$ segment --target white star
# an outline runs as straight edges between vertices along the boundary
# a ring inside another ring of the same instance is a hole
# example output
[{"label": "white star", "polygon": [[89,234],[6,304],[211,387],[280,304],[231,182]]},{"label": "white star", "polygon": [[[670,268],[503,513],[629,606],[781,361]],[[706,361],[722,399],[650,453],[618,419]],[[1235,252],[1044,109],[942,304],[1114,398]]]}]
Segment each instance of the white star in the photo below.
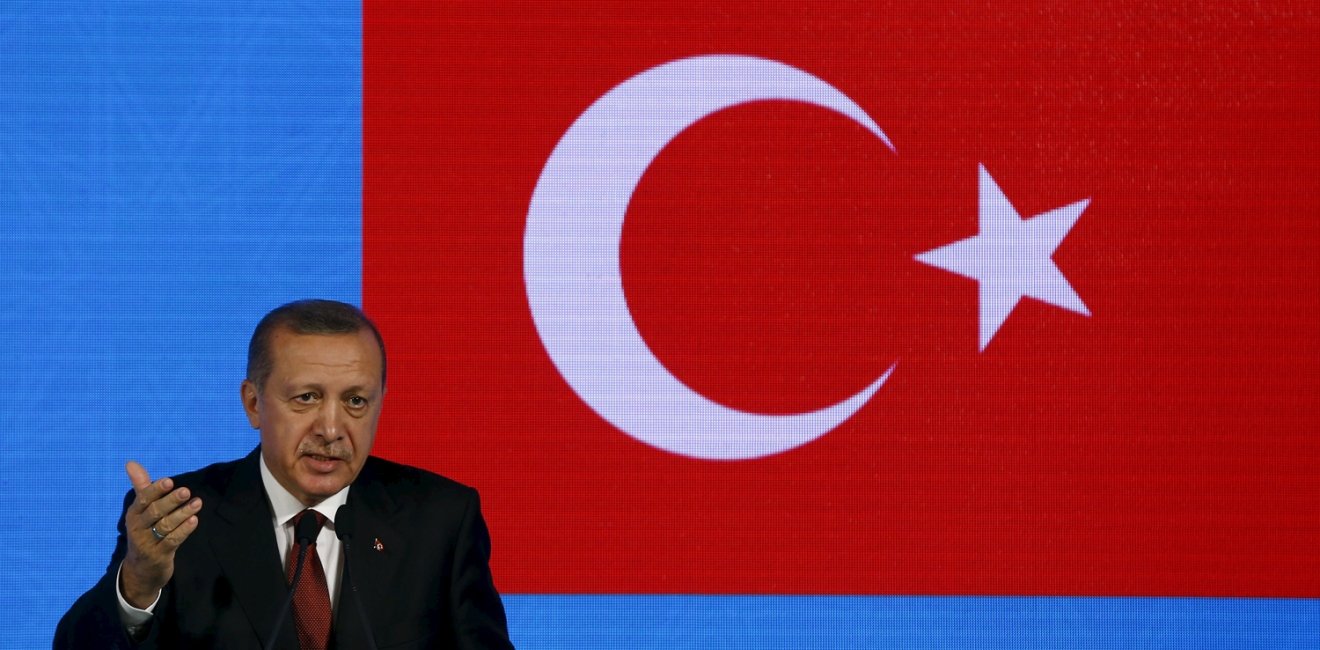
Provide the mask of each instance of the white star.
[{"label": "white star", "polygon": [[1024,295],[1088,316],[1090,312],[1050,257],[1089,204],[1089,198],[1041,214],[1024,221],[983,166],[979,165],[979,234],[914,256],[918,261],[977,280],[979,284],[980,349],[982,352]]}]

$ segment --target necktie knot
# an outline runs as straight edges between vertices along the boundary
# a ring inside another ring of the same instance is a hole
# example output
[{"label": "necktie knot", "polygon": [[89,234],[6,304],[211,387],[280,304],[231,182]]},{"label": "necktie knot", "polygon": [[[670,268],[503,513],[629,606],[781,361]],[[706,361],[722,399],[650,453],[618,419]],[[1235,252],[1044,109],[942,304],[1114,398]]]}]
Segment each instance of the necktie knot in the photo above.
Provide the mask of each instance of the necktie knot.
[{"label": "necktie knot", "polygon": [[297,513],[291,521],[295,531],[295,544],[308,543],[315,544],[316,538],[327,519],[324,515],[317,511],[309,508]]}]

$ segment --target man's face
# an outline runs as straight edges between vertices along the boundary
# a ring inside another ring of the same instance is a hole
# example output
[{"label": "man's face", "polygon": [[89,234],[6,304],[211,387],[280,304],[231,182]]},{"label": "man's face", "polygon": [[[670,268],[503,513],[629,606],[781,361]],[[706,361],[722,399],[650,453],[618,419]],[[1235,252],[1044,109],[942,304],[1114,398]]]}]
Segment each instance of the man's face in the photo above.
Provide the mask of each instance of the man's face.
[{"label": "man's face", "polygon": [[262,457],[278,482],[306,505],[314,505],[344,488],[356,478],[372,447],[384,391],[381,384],[382,358],[374,337],[367,329],[351,334],[325,335],[303,335],[281,328],[271,338],[273,368],[262,390],[246,379],[241,388],[244,407],[252,427],[260,429]]}]

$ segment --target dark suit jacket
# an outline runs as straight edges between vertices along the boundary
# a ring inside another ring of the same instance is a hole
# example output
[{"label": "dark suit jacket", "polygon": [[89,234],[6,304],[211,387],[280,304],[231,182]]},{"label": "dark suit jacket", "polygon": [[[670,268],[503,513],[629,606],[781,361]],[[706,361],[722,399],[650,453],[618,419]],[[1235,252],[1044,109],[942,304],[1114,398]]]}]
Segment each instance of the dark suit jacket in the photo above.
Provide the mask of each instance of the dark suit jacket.
[{"label": "dark suit jacket", "polygon": [[[346,560],[379,649],[464,648],[510,648],[504,611],[488,567],[490,544],[476,491],[438,475],[372,457],[368,459],[347,496],[355,518]],[[259,449],[240,460],[217,464],[174,478],[177,486],[186,486],[203,501],[199,527],[177,552],[174,577],[162,592],[148,636],[137,645],[130,640],[120,621],[116,591],[116,572],[127,551],[123,516],[120,520],[118,541],[106,575],[71,607],[57,626],[54,648],[262,648],[287,593],[282,562],[277,550],[271,511],[259,474]],[[366,648],[365,631],[348,585],[341,579],[341,590],[332,627],[333,648]],[[279,648],[298,648],[291,619],[282,624]],[[126,509],[134,497],[131,490],[125,498]]]}]

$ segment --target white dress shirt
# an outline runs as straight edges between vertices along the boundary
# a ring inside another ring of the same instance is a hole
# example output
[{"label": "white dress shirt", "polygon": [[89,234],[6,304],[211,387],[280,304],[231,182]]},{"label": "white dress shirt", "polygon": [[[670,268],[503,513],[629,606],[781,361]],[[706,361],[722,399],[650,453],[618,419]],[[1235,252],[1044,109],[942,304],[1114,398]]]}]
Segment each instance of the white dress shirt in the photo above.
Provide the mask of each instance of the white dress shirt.
[{"label": "white dress shirt", "polygon": [[[332,610],[336,610],[339,597],[340,575],[343,562],[342,545],[335,533],[334,519],[340,506],[345,505],[350,485],[311,508],[326,517],[326,522],[319,532],[315,546],[326,577]],[[306,507],[279,483],[268,468],[263,455],[259,464],[261,479],[273,513],[272,523],[282,567],[286,567],[291,548],[296,553],[292,519]],[[151,620],[159,598],[145,609],[139,609],[127,602],[118,586],[119,582],[117,574],[116,581],[121,620],[131,635],[136,635]],[[300,583],[307,579],[303,576]]]}]

